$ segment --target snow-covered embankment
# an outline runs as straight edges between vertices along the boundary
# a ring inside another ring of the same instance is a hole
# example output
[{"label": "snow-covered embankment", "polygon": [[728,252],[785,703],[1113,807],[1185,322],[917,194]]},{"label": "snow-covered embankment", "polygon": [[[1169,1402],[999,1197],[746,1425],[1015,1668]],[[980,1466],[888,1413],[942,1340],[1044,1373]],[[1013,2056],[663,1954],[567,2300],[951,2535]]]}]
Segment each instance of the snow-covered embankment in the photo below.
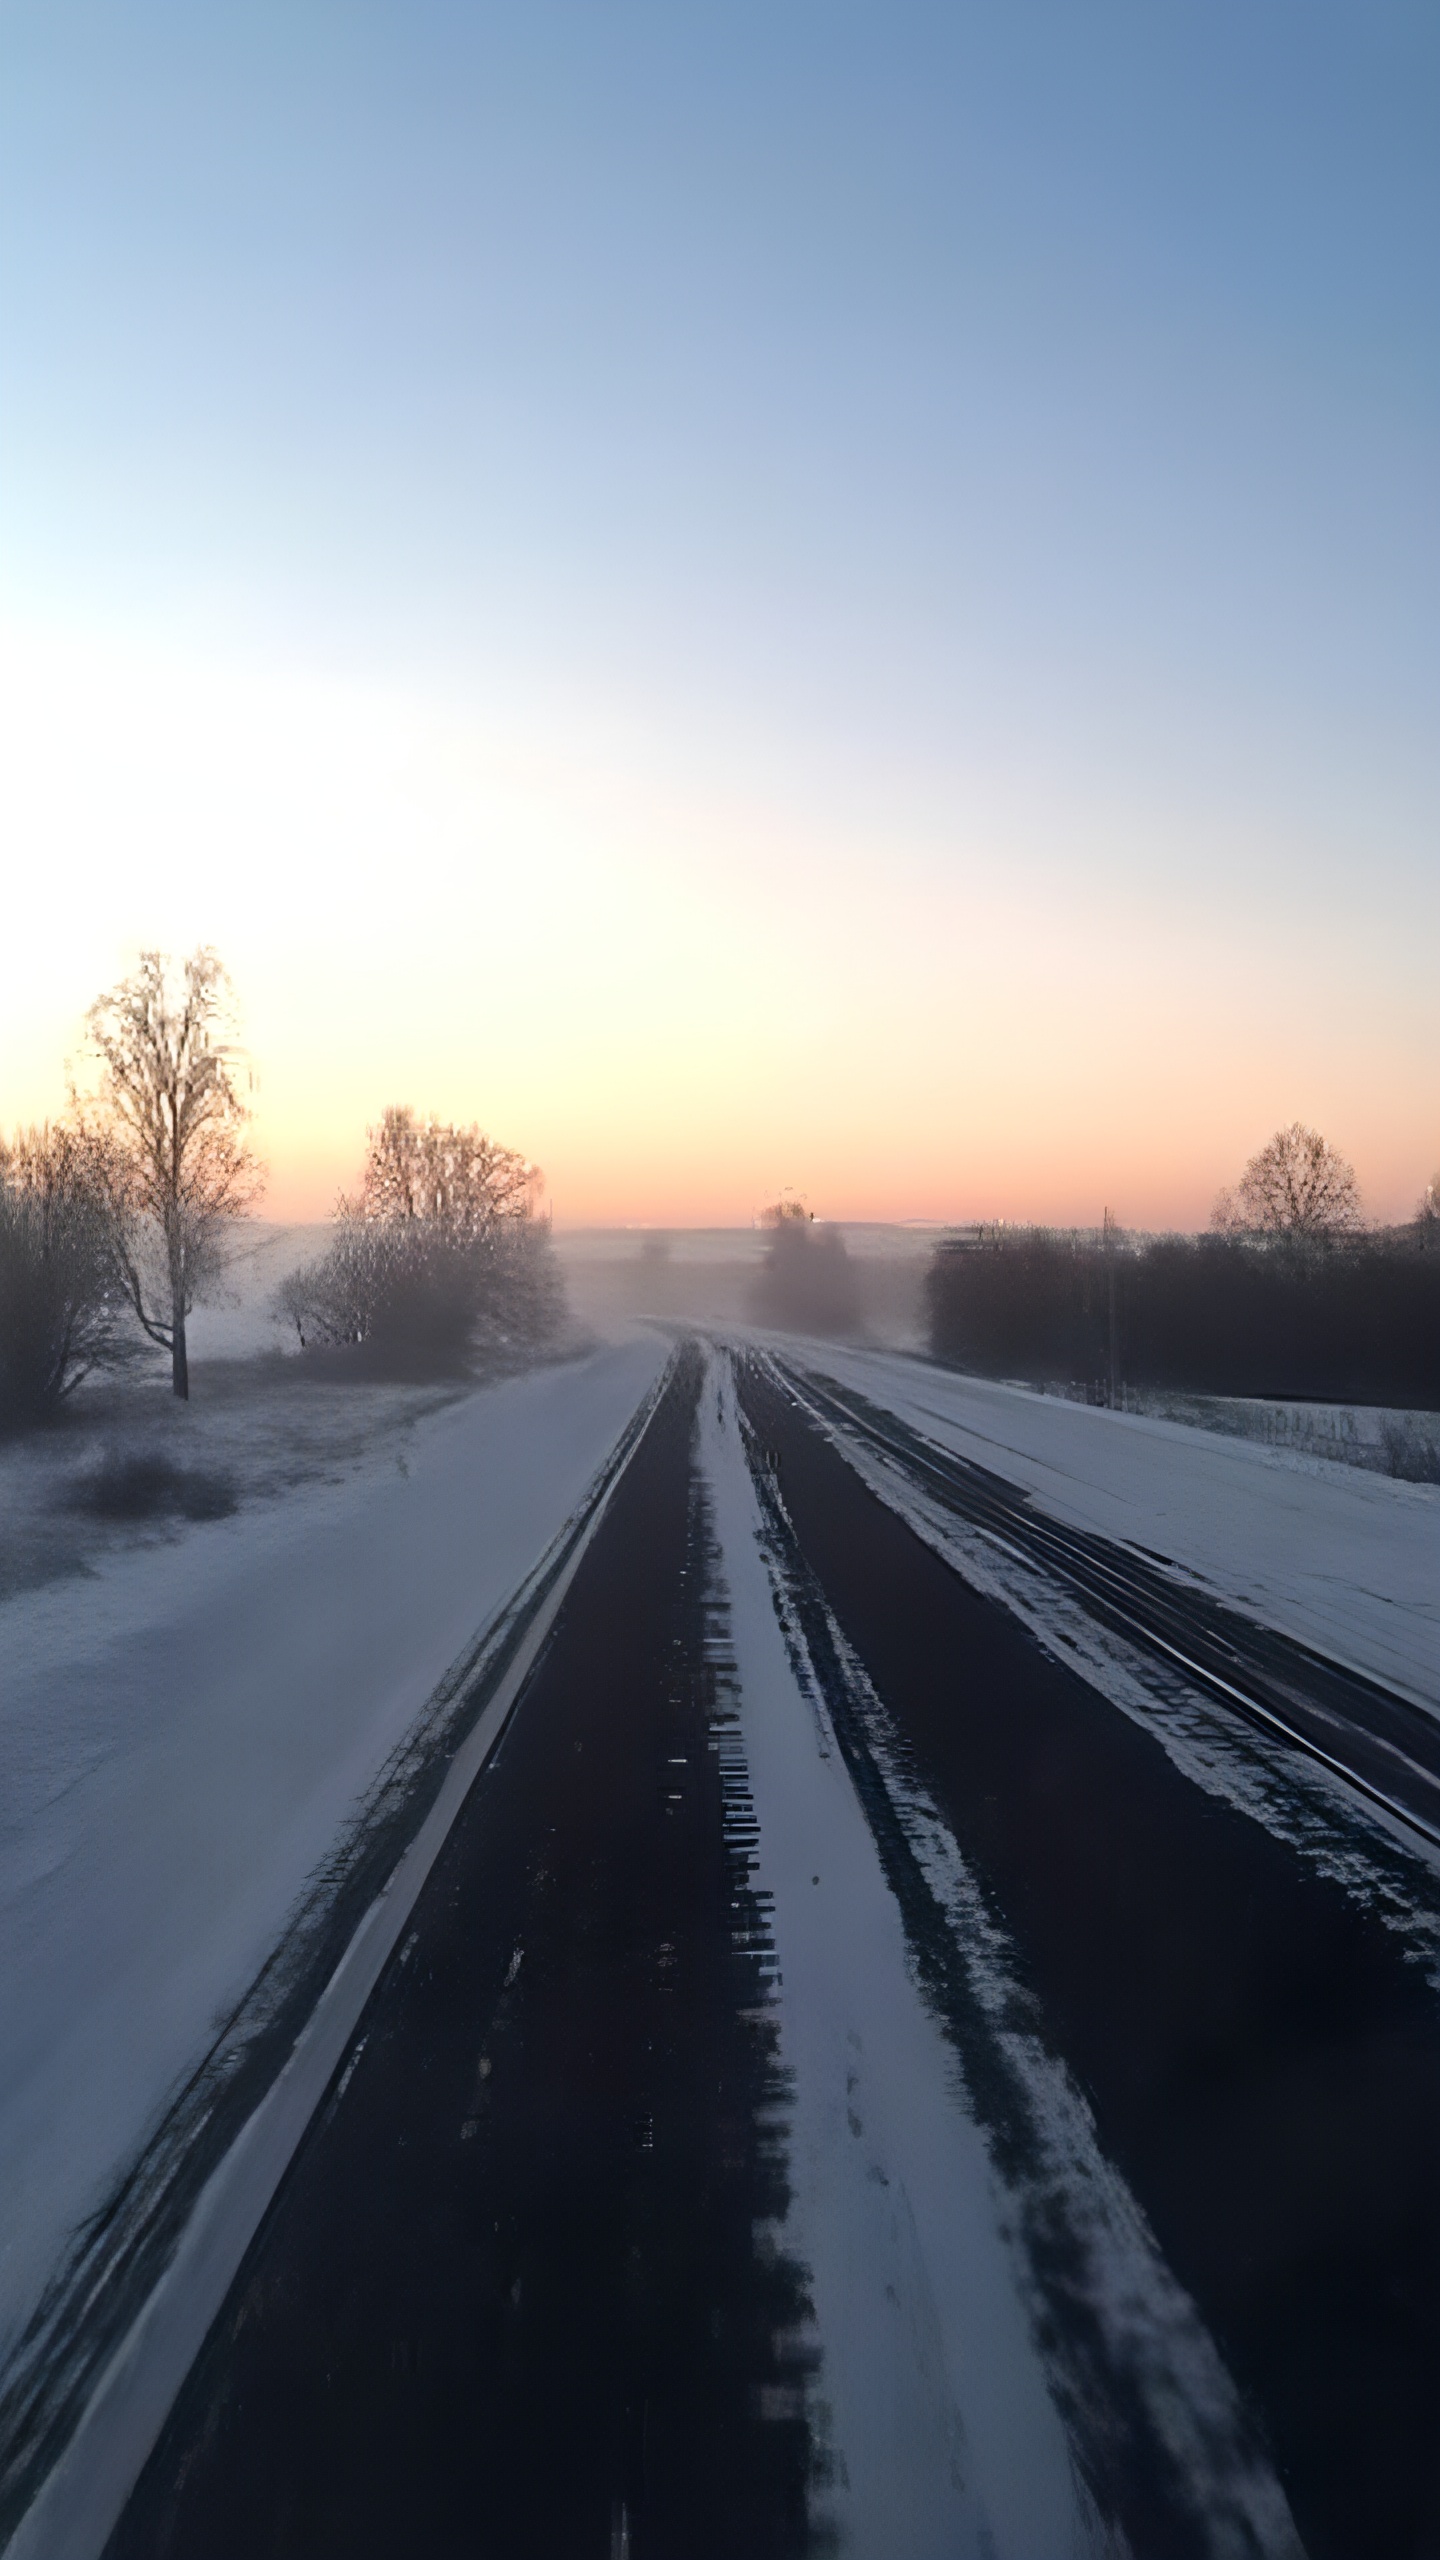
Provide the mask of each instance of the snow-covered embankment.
[{"label": "snow-covered embankment", "polygon": [[196,1529],[175,1544],[115,1558],[99,1575],[24,1594],[0,1611],[0,1742],[7,1776],[0,1825],[0,1903],[7,1960],[0,1974],[0,2354],[10,2348],[76,2225],[94,2210],[270,1951],[309,1879],[446,1672],[562,1531],[663,1366],[664,1345],[646,1338],[461,1398],[350,1477]]},{"label": "snow-covered embankment", "polygon": [[1060,1521],[1128,1543],[1171,1562],[1260,1621],[1440,1713],[1440,1489],[1356,1471],[1162,1419],[1085,1407],[1026,1389],[959,1375],[915,1359],[775,1338],[778,1355],[864,1395],[934,1442],[1011,1480]]}]

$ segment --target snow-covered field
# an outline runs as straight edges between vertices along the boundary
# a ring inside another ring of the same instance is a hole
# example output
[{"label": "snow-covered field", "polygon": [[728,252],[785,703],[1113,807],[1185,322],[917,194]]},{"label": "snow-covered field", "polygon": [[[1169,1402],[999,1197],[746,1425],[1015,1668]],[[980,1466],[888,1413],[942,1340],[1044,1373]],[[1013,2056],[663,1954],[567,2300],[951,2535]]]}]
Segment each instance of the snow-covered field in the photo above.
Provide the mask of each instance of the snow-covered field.
[{"label": "snow-covered field", "polygon": [[953,1373],[907,1357],[773,1338],[779,1356],[859,1391],[935,1441],[1024,1487],[1055,1517],[1123,1541],[1174,1563],[1262,1621],[1440,1712],[1440,1487],[1412,1484],[1150,1416],[1107,1411]]},{"label": "snow-covered field", "polygon": [[1359,1467],[1413,1481],[1440,1481],[1440,1417],[1424,1409],[1329,1404],[1292,1400],[1185,1395],[1181,1392],[1126,1388],[1121,1396],[1125,1410],[1259,1442],[1291,1453]]},{"label": "snow-covered field", "polygon": [[[286,1488],[277,1456],[259,1498],[229,1516],[169,1530],[133,1529],[79,1560],[85,1569],[14,1593],[0,1608],[0,1743],[7,1778],[0,1818],[0,1901],[7,1961],[0,1975],[0,2352],[15,2337],[66,2240],[137,2147],[267,1953],[356,1803],[457,1656],[505,1603],[571,1516],[663,1364],[664,1344],[645,1336],[579,1360],[442,1401],[398,1397],[368,1416],[334,1396],[316,1427],[325,1446]],[[245,1421],[227,1425],[239,1449]]]}]

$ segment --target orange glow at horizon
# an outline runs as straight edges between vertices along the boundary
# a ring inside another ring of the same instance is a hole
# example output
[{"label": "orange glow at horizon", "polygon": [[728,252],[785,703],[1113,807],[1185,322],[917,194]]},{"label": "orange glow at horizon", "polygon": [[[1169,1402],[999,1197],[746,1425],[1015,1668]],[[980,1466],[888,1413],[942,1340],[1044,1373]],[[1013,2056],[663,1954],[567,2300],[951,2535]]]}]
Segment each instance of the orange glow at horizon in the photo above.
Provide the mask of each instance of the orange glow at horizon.
[{"label": "orange glow at horizon", "polygon": [[[1232,858],[1224,896],[1194,889],[1193,845],[1177,833],[1142,888],[1097,910],[1093,861],[1056,853],[1064,812],[997,810],[982,794],[948,823],[885,836],[843,811],[786,812],[694,781],[618,721],[503,702],[486,719],[311,677],[192,665],[29,631],[3,651],[7,835],[27,848],[0,1014],[0,1124],[56,1111],[88,1001],[152,942],[176,952],[212,940],[234,974],[257,1076],[255,1140],[271,1169],[265,1216],[322,1219],[359,1170],[366,1126],[393,1100],[483,1126],[539,1163],[557,1225],[743,1225],[784,1189],[801,1193],[822,1218],[949,1223],[986,1217],[1193,1227],[1275,1125],[1303,1117],[1354,1159],[1372,1216],[1406,1216],[1439,1157],[1429,925],[1420,918],[1404,968],[1346,914],[1301,925]],[[48,882],[63,874],[78,886],[73,934],[45,931]]]}]

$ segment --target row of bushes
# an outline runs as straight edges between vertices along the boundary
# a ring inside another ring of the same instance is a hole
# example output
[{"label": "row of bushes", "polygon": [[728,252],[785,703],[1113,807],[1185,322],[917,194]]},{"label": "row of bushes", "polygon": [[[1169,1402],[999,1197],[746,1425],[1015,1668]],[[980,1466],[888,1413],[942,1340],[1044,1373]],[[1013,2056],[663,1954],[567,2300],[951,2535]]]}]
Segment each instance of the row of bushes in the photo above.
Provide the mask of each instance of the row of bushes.
[{"label": "row of bushes", "polygon": [[277,1295],[278,1311],[292,1320],[302,1348],[389,1378],[453,1375],[470,1367],[513,1366],[543,1350],[561,1330],[565,1314],[563,1283],[546,1222],[511,1214],[476,1232],[457,1234],[425,1218],[362,1216],[345,1209],[326,1253],[287,1278]]},{"label": "row of bushes", "polygon": [[1290,1239],[1216,1235],[1138,1240],[1045,1230],[987,1230],[942,1241],[926,1277],[931,1345],[936,1358],[986,1375],[1109,1392],[1114,1384],[1218,1395],[1345,1402],[1440,1410],[1440,1229],[1416,1226],[1302,1245]]}]

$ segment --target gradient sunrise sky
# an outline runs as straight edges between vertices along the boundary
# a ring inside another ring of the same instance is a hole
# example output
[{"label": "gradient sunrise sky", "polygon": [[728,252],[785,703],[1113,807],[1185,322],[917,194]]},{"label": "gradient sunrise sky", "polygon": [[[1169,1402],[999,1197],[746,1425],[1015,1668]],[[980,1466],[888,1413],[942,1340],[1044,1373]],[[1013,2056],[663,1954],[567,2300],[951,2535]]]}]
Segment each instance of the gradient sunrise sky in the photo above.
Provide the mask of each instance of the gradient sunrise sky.
[{"label": "gradient sunrise sky", "polygon": [[217,944],[242,995],[274,1216],[323,1213],[387,1100],[477,1119],[542,1162],[558,1220],[741,1221],[786,1185],[834,1217],[1018,1217],[1192,1224],[1278,1121],[1308,1119],[1354,1158],[1372,1212],[1404,1215],[1440,1158],[1440,327],[1440,10],[1388,0],[667,1],[256,1],[8,0],[0,6],[1,1124],[56,1109],[86,1003],[147,945]]}]

